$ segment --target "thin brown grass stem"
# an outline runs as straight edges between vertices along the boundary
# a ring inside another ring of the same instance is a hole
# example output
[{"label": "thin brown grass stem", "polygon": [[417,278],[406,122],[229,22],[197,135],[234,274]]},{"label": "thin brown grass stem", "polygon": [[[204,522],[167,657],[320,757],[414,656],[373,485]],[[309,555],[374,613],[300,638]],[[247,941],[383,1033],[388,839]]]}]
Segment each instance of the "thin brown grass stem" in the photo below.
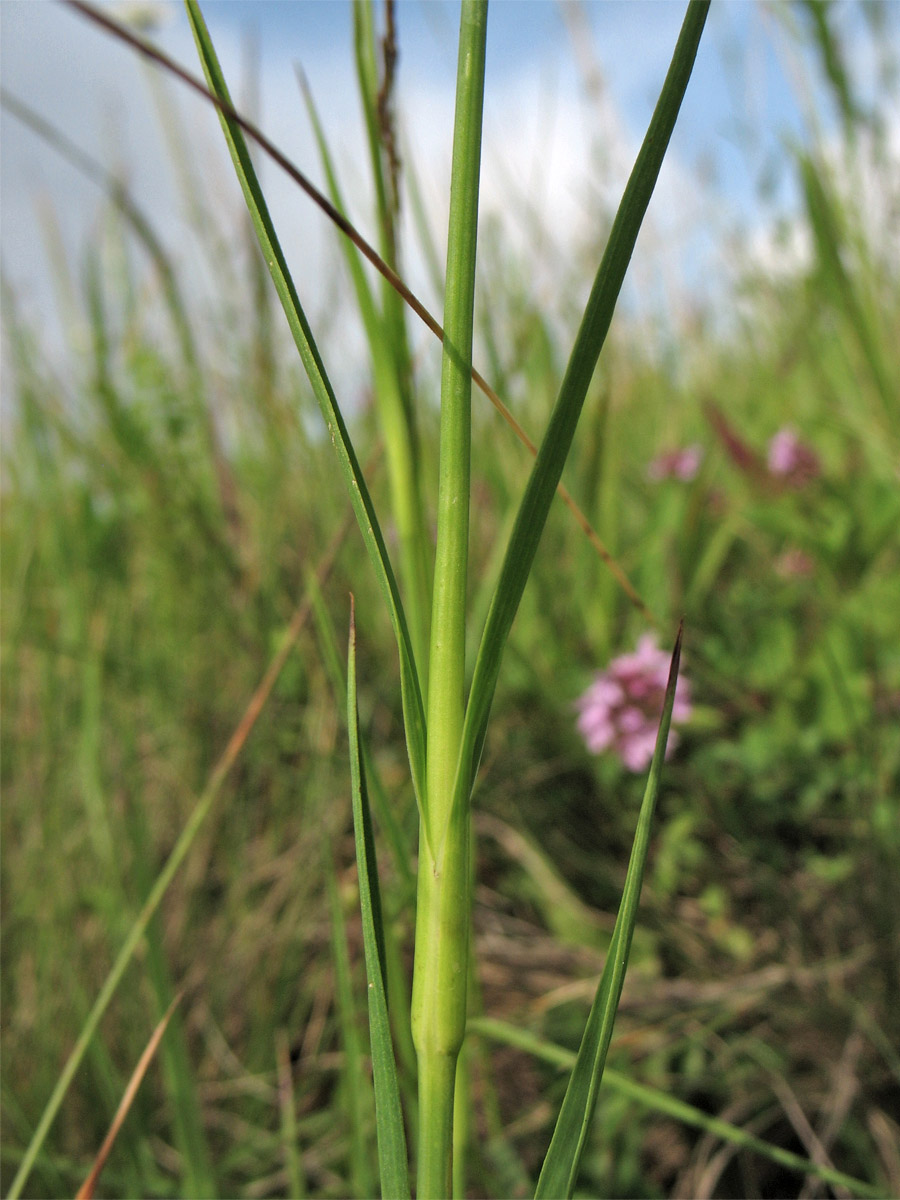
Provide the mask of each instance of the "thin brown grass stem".
[{"label": "thin brown grass stem", "polygon": [[76,1200],[92,1200],[101,1173],[136,1096],[138,1090],[158,1048],[176,1007],[183,997],[183,992],[179,992],[173,999],[165,1013],[158,1023],[137,1063],[123,1095],[106,1137],[102,1143],[90,1172],[76,1195]]}]

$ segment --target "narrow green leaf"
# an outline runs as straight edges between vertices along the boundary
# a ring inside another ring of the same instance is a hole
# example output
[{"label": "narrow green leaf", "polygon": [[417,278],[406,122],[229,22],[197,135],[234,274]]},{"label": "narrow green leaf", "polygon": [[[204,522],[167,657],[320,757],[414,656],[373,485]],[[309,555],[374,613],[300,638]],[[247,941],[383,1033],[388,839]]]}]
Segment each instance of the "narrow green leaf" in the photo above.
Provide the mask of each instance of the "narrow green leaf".
[{"label": "narrow green leaf", "polygon": [[528,578],[555,491],[561,477],[589,385],[613,315],[619,292],[658,176],[690,75],[709,6],[709,0],[691,0],[658,102],[620,204],[549,423],[521,503],[479,649],[467,708],[453,804],[466,806],[470,797],[481,755],[489,715],[505,645]]},{"label": "narrow green leaf", "polygon": [[[364,271],[361,258],[353,242],[343,237],[339,242],[351,279],[369,345],[374,353],[382,341],[384,333],[368,277]],[[315,101],[304,73],[296,66],[295,73],[307,111],[332,205],[347,219],[348,209],[343,197],[334,163]]]},{"label": "narrow green leaf", "polygon": [[[167,1035],[160,1046],[160,1060],[171,1107],[175,1139],[182,1165],[181,1186],[188,1195],[213,1196],[219,1192],[203,1121],[203,1110],[191,1061],[183,1022],[175,1010],[169,1023]],[[132,847],[132,875],[141,895],[149,895],[153,884],[151,869],[152,857],[146,850],[152,844],[143,805],[126,805],[125,824]],[[176,991],[167,960],[161,924],[157,918],[149,923],[146,936],[146,968],[154,990],[160,1015],[166,1011]]]},{"label": "narrow green leaf", "polygon": [[336,1012],[343,1052],[341,1070],[342,1097],[341,1106],[349,1125],[349,1169],[351,1190],[358,1195],[370,1195],[374,1185],[371,1149],[371,1095],[368,1091],[367,1069],[364,1062],[365,1050],[355,999],[345,918],[338,890],[332,848],[327,833],[323,829],[322,844],[324,869],[331,916],[331,960],[333,965]]},{"label": "narrow green leaf", "polygon": [[536,1199],[568,1197],[572,1195],[584,1146],[589,1132],[623,984],[635,925],[653,814],[656,802],[675,695],[683,630],[680,625],[674,649],[654,754],[640,813],[619,910],[604,969],[536,1190]]},{"label": "narrow green leaf", "polygon": [[410,1196],[406,1141],[387,1005],[387,981],[382,914],[375,847],[364,772],[361,759],[356,677],[356,636],[352,596],[348,662],[347,710],[350,747],[353,815],[367,980],[370,1035],[375,1095],[377,1137],[382,1197],[403,1200]]},{"label": "narrow green leaf", "polygon": [[[415,876],[412,865],[413,854],[380,778],[366,739],[361,739],[362,761],[367,780],[367,787],[372,794],[374,811],[383,835],[390,848],[392,860],[399,878],[398,895],[411,899],[415,893]],[[347,689],[346,673],[335,625],[321,589],[313,573],[309,571],[306,581],[319,641],[322,659],[338,704],[342,703]]]},{"label": "narrow green leaf", "polygon": [[[883,1190],[824,1164],[819,1164],[757,1137],[738,1127],[674,1097],[661,1089],[638,1083],[621,1072],[606,1068],[603,1078],[604,1086],[654,1111],[715,1136],[737,1147],[751,1151],[803,1175],[813,1175],[832,1185],[845,1188],[854,1195],[872,1197],[883,1196]],[[547,1041],[504,1021],[490,1018],[476,1017],[469,1020],[468,1031],[518,1048],[547,1062],[569,1069],[575,1065],[576,1055],[568,1049]]]},{"label": "narrow green leaf", "polygon": [[[342,238],[340,242],[352,281],[371,356],[379,421],[386,450],[391,490],[391,509],[397,528],[401,574],[412,643],[423,693],[427,685],[428,628],[430,619],[430,540],[427,534],[422,502],[417,435],[412,405],[405,382],[412,376],[403,321],[403,305],[393,288],[385,287],[384,311],[379,311],[369,280],[363,268],[363,259],[352,239]],[[298,69],[298,81],[305,100],[332,203],[341,214],[347,211],[323,128],[305,77]],[[373,177],[381,178],[377,146],[372,147]],[[390,218],[386,211],[380,218],[384,222]]]},{"label": "narrow green leaf", "polygon": [[354,50],[359,97],[362,106],[371,164],[379,226],[381,255],[393,265],[392,229],[387,183],[385,176],[379,127],[378,101],[381,88],[377,61],[375,24],[372,0],[353,0],[353,19]]},{"label": "narrow green leaf", "polygon": [[238,123],[228,114],[232,109],[229,92],[197,0],[184,0],[210,91],[227,105],[227,111],[220,109],[220,120],[257,237],[304,366],[323,415],[342,470],[357,520],[392,620],[400,657],[401,689],[407,745],[415,790],[421,810],[427,812],[425,793],[425,719],[423,701],[407,623],[395,577],[368,488],[345,423],[283,255],[243,133]]}]

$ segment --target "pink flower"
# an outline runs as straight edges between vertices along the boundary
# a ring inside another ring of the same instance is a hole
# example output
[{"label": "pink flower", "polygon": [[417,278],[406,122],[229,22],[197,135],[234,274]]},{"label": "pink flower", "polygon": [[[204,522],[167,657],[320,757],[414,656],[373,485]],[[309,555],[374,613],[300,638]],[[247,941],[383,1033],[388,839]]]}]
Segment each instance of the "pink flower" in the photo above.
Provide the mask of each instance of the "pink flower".
[{"label": "pink flower", "polygon": [[[590,752],[598,754],[609,749],[615,752],[630,771],[644,771],[652,760],[670,665],[669,655],[657,647],[654,634],[645,634],[639,640],[636,652],[616,657],[604,672],[597,673],[592,684],[576,702],[578,713],[577,726]],[[684,676],[679,676],[672,714],[672,725],[688,720],[691,714],[690,687]],[[679,740],[673,729],[668,737],[667,758]]]},{"label": "pink flower", "polygon": [[784,551],[775,561],[775,571],[785,579],[810,577],[814,574],[815,568],[814,561],[803,550],[796,548],[791,548]]},{"label": "pink flower", "polygon": [[672,478],[687,482],[695,478],[703,458],[703,447],[697,443],[683,448],[667,451],[654,458],[648,466],[647,475],[651,480],[656,481]]},{"label": "pink flower", "polygon": [[795,487],[802,487],[820,474],[820,461],[814,451],[801,441],[793,429],[786,427],[777,432],[769,442],[768,453],[768,466],[771,474],[784,478],[787,483]]}]

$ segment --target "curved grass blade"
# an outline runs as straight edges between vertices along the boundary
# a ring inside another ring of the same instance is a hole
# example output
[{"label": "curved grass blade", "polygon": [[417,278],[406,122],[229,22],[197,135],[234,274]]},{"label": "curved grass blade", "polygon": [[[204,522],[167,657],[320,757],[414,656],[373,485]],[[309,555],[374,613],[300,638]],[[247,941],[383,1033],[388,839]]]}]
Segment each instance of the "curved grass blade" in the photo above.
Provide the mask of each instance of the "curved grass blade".
[{"label": "curved grass blade", "polygon": [[[823,1164],[819,1164],[755,1136],[743,1129],[680,1100],[660,1089],[635,1082],[623,1073],[607,1067],[603,1077],[604,1085],[643,1106],[689,1126],[699,1129],[739,1148],[749,1150],[802,1175],[813,1175],[834,1186],[845,1188],[854,1195],[874,1198],[883,1195],[882,1189]],[[469,1020],[468,1031],[518,1048],[546,1062],[571,1070],[576,1061],[575,1053],[501,1020],[478,1017]]]},{"label": "curved grass blade", "polygon": [[427,813],[425,790],[425,716],[418,675],[409,632],[393,569],[370,495],[348,431],[288,270],[240,124],[233,117],[229,92],[203,18],[196,0],[186,0],[186,7],[205,74],[212,93],[224,102],[219,111],[223,131],[260,245],[296,345],[325,420],[329,435],[335,448],[357,520],[390,615],[399,650],[402,701],[410,765],[417,799],[423,814]]},{"label": "curved grass blade", "polygon": [[362,1029],[359,1020],[353,984],[347,931],[342,902],[339,894],[331,839],[323,826],[322,835],[322,854],[331,921],[331,960],[333,969],[335,1009],[342,1050],[340,1073],[341,1088],[339,1106],[347,1120],[349,1145],[347,1153],[350,1191],[356,1195],[367,1196],[373,1193],[374,1183],[371,1137],[372,1096],[368,1091],[368,1073]]},{"label": "curved grass blade", "polygon": [[655,749],[639,817],[621,902],[604,969],[535,1193],[536,1200],[572,1196],[581,1157],[590,1128],[624,980],[638,908],[644,868],[675,696],[683,630],[683,622],[676,638]]},{"label": "curved grass blade", "polygon": [[353,815],[366,968],[379,1163],[382,1196],[394,1200],[407,1200],[410,1194],[406,1141],[387,1005],[387,976],[382,915],[374,839],[361,754],[356,681],[356,635],[352,595],[348,661],[347,711],[350,749]]},{"label": "curved grass blade", "polygon": [[552,414],[522,501],[481,640],[467,710],[455,790],[455,805],[467,806],[479,764],[502,656],[537,550],[552,500],[559,482],[596,364],[611,322],[617,299],[664,157],[693,66],[710,0],[691,0],[662,90],[618,210]]}]

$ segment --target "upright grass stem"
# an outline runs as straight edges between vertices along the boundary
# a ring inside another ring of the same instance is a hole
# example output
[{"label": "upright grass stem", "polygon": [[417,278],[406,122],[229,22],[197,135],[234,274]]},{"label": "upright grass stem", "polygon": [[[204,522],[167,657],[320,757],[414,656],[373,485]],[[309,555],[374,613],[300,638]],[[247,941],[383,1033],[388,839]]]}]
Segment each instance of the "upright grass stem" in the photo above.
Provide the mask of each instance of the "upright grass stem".
[{"label": "upright grass stem", "polygon": [[[410,371],[401,299],[386,282],[380,311],[354,242],[346,238],[341,240],[372,358],[373,380],[380,427],[386,450],[392,511],[397,530],[404,598],[413,650],[423,690],[425,686],[431,583],[430,548],[422,502],[417,433],[408,387]],[[304,74],[298,71],[298,78],[315,135],[333,204],[342,212],[346,209],[325,134]],[[371,155],[374,177],[381,178],[379,148],[373,142]],[[385,212],[382,224],[391,218]],[[384,188],[375,188],[380,196]],[[398,304],[402,310],[393,314]]]},{"label": "upright grass stem", "polygon": [[466,806],[453,811],[453,788],[462,735],[465,700],[465,640],[469,509],[471,420],[471,373],[476,245],[487,12],[487,0],[463,0],[461,18],[451,184],[442,374],[438,523],[432,610],[427,716],[426,801],[419,849],[418,902],[411,1024],[419,1065],[419,1125],[418,1200],[451,1195],[452,1133],[456,1063],[465,1032],[469,913],[469,818]]},{"label": "upright grass stem", "polygon": [[[411,386],[412,374],[403,300],[387,280],[382,279],[380,310],[376,335],[367,328],[375,372],[375,394],[387,455],[393,517],[397,528],[405,606],[422,688],[426,689],[431,585],[431,550],[422,497],[419,443]],[[391,148],[395,136],[386,101],[394,84],[393,25],[387,5],[388,29],[382,42],[384,60],[383,75],[379,78],[373,0],[359,0],[354,6],[354,39],[360,97],[363,108],[375,194],[379,231],[380,255],[392,270],[399,273],[395,160]],[[374,289],[369,304],[374,308]]]}]

